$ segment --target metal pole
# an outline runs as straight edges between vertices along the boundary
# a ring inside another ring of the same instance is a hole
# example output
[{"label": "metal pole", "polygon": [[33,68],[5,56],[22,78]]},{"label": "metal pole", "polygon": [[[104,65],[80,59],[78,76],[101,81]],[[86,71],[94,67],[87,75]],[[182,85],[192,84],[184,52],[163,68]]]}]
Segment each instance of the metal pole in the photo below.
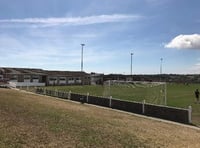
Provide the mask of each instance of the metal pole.
[{"label": "metal pole", "polygon": [[131,53],[131,76],[132,74],[132,59],[133,53]]},{"label": "metal pole", "polygon": [[161,81],[162,70],[162,66],[163,58],[160,58],[160,83]]},{"label": "metal pole", "polygon": [[160,58],[161,61],[160,66],[160,75],[162,75],[162,66],[163,58]]},{"label": "metal pole", "polygon": [[165,83],[165,92],[164,90],[165,95],[164,98],[165,96],[164,100],[165,98],[164,104],[165,102],[165,106],[167,106],[167,83]]},{"label": "metal pole", "polygon": [[85,44],[81,44],[82,47],[81,52],[81,71],[83,71],[83,46],[85,46]]}]

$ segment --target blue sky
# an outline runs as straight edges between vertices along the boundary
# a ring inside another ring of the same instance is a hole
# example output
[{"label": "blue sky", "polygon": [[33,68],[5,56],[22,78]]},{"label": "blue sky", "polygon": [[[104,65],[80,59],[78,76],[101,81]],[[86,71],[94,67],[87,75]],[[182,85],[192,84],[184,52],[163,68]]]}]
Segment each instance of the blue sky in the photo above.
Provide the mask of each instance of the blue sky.
[{"label": "blue sky", "polygon": [[133,52],[133,74],[156,74],[160,72],[161,57],[163,60],[163,73],[179,73],[183,74],[196,73],[200,72],[200,0],[33,0],[0,0],[0,66],[7,67],[15,67],[38,68],[53,70],[80,70],[81,47],[80,44],[85,42],[84,53],[84,71],[88,72],[115,73],[130,74],[130,61],[131,57],[130,53]]}]

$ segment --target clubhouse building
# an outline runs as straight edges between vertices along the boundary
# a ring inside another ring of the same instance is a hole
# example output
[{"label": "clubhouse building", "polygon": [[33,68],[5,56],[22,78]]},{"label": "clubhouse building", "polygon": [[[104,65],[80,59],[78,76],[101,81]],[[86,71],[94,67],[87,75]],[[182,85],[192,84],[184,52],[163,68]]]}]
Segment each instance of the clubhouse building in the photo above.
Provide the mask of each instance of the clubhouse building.
[{"label": "clubhouse building", "polygon": [[39,69],[19,68],[0,67],[0,81],[4,81],[8,82],[10,86],[14,87],[23,86],[42,86],[61,85],[88,85],[91,83],[90,74],[84,72],[78,71],[54,71]]}]

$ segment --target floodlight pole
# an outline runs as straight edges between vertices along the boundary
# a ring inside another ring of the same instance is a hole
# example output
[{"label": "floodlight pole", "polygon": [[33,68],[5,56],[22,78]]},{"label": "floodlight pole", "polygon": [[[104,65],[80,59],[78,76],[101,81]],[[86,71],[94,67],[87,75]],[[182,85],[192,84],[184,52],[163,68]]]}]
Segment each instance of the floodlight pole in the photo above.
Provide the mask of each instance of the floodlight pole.
[{"label": "floodlight pole", "polygon": [[163,58],[160,58],[160,82],[161,80],[162,70]]},{"label": "floodlight pole", "polygon": [[133,53],[131,53],[131,77],[132,75],[132,59]]},{"label": "floodlight pole", "polygon": [[[167,83],[165,83],[164,90],[164,105],[167,105]],[[161,83],[162,70],[163,62],[163,58],[160,58],[160,81]]]},{"label": "floodlight pole", "polygon": [[165,83],[165,89],[164,94],[165,92],[164,100],[164,104],[167,105],[167,83]]},{"label": "floodlight pole", "polygon": [[83,71],[83,46],[85,46],[85,44],[81,44],[81,48],[82,46],[81,51],[81,71]]},{"label": "floodlight pole", "polygon": [[161,63],[160,64],[160,75],[162,75],[162,68],[163,58],[160,58]]}]

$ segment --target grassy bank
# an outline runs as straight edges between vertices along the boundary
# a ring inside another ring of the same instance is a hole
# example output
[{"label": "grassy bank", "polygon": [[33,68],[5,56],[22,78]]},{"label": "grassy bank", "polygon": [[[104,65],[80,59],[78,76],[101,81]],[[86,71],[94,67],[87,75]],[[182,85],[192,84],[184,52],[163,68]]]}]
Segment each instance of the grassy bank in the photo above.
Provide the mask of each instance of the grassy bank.
[{"label": "grassy bank", "polygon": [[[170,106],[184,108],[188,108],[188,106],[192,106],[193,110],[192,115],[192,120],[194,125],[200,126],[200,104],[197,104],[194,96],[194,92],[196,88],[200,88],[200,85],[198,84],[191,84],[187,85],[183,84],[179,84],[171,83],[172,84],[167,84],[167,105]],[[89,85],[91,86],[65,86],[47,87],[47,88],[56,90],[54,89],[65,91],[69,91],[71,90],[73,92],[85,94],[88,92],[92,95],[103,96],[103,95],[105,91],[105,87],[101,86],[93,86]],[[115,98],[118,98],[124,100],[125,100],[137,101],[142,102],[144,99],[141,94],[140,97],[138,97],[138,91],[133,88],[123,88],[117,89],[115,88],[111,95]],[[145,98],[146,101],[148,102],[148,98]],[[145,92],[140,92],[142,95]]]},{"label": "grassy bank", "polygon": [[48,97],[34,95],[13,90],[4,89],[0,89],[0,147],[186,147],[190,146],[195,148],[200,146],[198,141],[200,137],[200,131],[180,126],[146,119],[110,110],[108,110],[87,105],[82,105],[78,103],[67,102]]}]

